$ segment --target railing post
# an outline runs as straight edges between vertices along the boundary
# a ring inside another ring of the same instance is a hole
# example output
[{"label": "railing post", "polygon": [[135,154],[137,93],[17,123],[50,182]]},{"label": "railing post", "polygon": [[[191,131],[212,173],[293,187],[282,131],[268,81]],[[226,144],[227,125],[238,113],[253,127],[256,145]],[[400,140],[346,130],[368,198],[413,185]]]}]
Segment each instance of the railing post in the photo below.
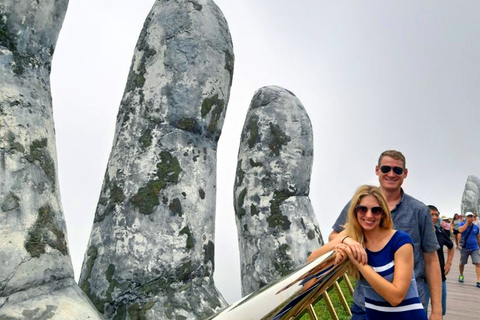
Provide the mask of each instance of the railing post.
[{"label": "railing post", "polygon": [[317,317],[312,304],[310,304],[307,310],[308,313],[311,319],[312,320],[318,320],[318,317]]},{"label": "railing post", "polygon": [[346,300],[345,296],[342,291],[338,283],[338,281],[335,281],[334,285],[338,293],[339,298],[345,310],[348,314],[350,316],[352,315],[350,309],[350,308]]},{"label": "railing post", "polygon": [[346,282],[348,288],[350,292],[350,294],[354,295],[353,294],[354,290],[349,278],[348,277],[346,273],[345,275],[344,273],[343,278]]},{"label": "railing post", "polygon": [[322,294],[331,315],[334,320],[339,320],[338,316],[333,305],[331,300],[326,290],[323,294]]}]

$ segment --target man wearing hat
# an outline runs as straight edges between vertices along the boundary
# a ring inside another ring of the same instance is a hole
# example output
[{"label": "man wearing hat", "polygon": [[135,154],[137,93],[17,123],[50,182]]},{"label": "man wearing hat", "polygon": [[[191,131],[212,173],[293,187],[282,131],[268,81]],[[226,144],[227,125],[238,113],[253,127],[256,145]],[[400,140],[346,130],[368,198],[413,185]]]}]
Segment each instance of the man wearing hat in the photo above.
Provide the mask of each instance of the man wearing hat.
[{"label": "man wearing hat", "polygon": [[472,212],[467,212],[465,215],[465,221],[460,224],[459,231],[461,234],[461,240],[463,243],[461,250],[461,255],[459,269],[460,273],[459,278],[459,282],[463,283],[464,281],[463,270],[464,272],[464,266],[468,261],[468,257],[471,256],[472,262],[475,266],[477,278],[476,286],[480,289],[480,256],[479,252],[480,234],[479,236],[480,231],[478,226],[473,223],[473,216],[474,216]]}]

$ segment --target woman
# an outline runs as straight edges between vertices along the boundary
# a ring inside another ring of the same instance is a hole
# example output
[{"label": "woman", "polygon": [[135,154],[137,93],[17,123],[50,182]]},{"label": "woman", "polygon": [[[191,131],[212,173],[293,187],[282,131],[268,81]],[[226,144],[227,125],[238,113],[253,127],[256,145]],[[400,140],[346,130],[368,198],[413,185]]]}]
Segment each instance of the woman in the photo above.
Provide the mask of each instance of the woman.
[{"label": "woman", "polygon": [[[415,319],[426,320],[427,316],[418,296],[414,272],[413,240],[407,233],[392,229],[392,220],[387,203],[379,188],[372,186],[365,185],[360,187],[352,198],[344,231],[332,241],[313,252],[308,260],[312,260],[333,249],[337,252],[338,262],[347,257],[350,259],[348,270],[349,274],[355,278],[365,282],[365,303],[367,318],[371,320],[378,319]],[[359,256],[356,248],[352,248],[342,243],[347,236],[364,246],[368,259],[368,265],[360,254]]]},{"label": "woman", "polygon": [[459,246],[459,240],[461,236],[461,235],[458,229],[460,224],[462,221],[460,217],[457,213],[455,213],[453,218],[453,222],[451,224],[451,231],[453,232],[455,240],[456,248],[456,249],[460,249]]},{"label": "woman", "polygon": [[450,239],[451,231],[450,233],[451,225],[450,221],[446,216],[442,216],[442,220],[440,224],[443,230],[448,236]]}]

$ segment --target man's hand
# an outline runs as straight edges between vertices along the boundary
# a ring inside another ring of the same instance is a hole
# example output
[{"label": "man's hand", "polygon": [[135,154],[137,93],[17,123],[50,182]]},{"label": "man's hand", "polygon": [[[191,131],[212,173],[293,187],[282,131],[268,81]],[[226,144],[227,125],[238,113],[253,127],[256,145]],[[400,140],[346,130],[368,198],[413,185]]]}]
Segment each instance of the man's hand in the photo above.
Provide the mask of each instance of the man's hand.
[{"label": "man's hand", "polygon": [[447,262],[444,267],[445,275],[449,275],[448,274],[451,269],[451,263],[449,263]]},{"label": "man's hand", "polygon": [[343,240],[344,244],[348,245],[348,246],[351,250],[352,254],[352,258],[354,259],[363,265],[367,264],[367,254],[365,250],[361,244],[354,240],[349,237],[348,237]]}]

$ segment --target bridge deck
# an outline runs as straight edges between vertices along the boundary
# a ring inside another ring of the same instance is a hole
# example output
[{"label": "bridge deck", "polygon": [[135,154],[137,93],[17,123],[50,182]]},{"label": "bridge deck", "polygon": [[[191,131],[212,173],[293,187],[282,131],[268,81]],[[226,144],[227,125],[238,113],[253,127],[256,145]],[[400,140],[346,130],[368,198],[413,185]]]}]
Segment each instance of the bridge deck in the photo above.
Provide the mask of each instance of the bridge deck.
[{"label": "bridge deck", "polygon": [[476,288],[476,277],[475,266],[471,262],[470,257],[467,265],[465,265],[464,276],[465,278],[464,283],[459,283],[458,280],[459,272],[460,250],[455,249],[455,253],[451,270],[447,277],[447,311],[444,320],[476,320],[480,319],[480,288]]}]

